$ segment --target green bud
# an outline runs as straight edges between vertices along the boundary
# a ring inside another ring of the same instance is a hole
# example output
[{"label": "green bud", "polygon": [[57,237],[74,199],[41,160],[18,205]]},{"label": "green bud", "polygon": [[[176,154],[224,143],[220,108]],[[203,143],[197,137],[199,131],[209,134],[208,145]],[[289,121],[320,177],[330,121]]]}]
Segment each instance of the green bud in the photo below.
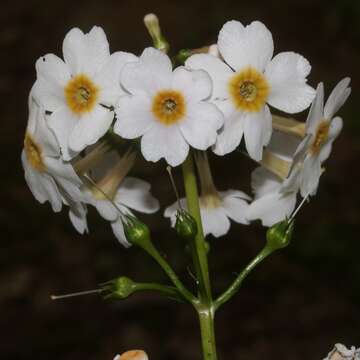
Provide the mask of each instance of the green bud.
[{"label": "green bud", "polygon": [[266,234],[268,246],[273,250],[281,249],[289,245],[292,237],[294,226],[294,221],[288,222],[287,218],[286,220],[277,223],[268,229]]},{"label": "green bud", "polygon": [[102,287],[102,291],[104,292],[104,298],[107,299],[124,299],[128,297],[133,293],[136,291],[136,283],[134,282],[130,279],[124,276],[123,276],[105,283]]},{"label": "green bud", "polygon": [[147,14],[144,18],[144,23],[153,41],[154,45],[154,47],[166,53],[169,51],[169,45],[165,38],[163,36],[161,32],[161,30],[158,18],[155,14]]},{"label": "green bud", "polygon": [[143,223],[135,217],[127,215],[122,221],[124,229],[125,236],[127,241],[131,244],[139,246],[143,248],[150,244],[151,244],[150,233],[149,229],[146,224]]},{"label": "green bud", "polygon": [[187,240],[192,240],[197,234],[197,224],[195,220],[186,210],[180,209],[177,211],[176,218],[175,229],[179,237],[183,238]]}]

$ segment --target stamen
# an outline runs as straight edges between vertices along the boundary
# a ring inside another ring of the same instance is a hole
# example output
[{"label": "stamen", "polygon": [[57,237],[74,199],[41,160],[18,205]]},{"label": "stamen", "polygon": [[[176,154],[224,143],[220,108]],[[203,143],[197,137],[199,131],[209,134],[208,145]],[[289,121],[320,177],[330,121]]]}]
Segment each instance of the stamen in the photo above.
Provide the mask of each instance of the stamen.
[{"label": "stamen", "polygon": [[295,217],[305,203],[308,199],[310,195],[310,191],[303,199],[298,206],[294,211],[290,217],[287,221],[288,223],[292,223],[291,222]]},{"label": "stamen", "polygon": [[91,290],[78,292],[61,295],[52,295],[50,296],[51,300],[57,300],[74,297],[83,296],[88,295],[101,293],[104,290],[100,289],[94,289],[96,290]]},{"label": "stamen", "polygon": [[171,183],[177,200],[179,209],[183,209],[182,208],[180,200],[178,191],[172,174],[172,170],[171,166],[167,166],[166,169],[170,178]]}]

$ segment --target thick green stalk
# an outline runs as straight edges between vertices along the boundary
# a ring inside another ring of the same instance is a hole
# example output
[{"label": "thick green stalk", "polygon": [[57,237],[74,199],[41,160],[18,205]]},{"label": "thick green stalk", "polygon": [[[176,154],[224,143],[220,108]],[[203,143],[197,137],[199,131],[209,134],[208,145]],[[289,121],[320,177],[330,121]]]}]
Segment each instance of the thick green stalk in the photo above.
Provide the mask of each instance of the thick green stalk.
[{"label": "thick green stalk", "polygon": [[214,327],[214,317],[215,313],[212,307],[198,310],[199,319],[201,335],[202,346],[203,352],[203,360],[217,360],[217,356],[215,336]]},{"label": "thick green stalk", "polygon": [[199,282],[200,298],[202,301],[206,300],[209,304],[211,301],[211,290],[208,266],[207,254],[201,219],[199,202],[199,198],[193,160],[191,153],[190,153],[182,166],[187,204],[188,210],[195,220],[197,224],[198,231],[191,249],[198,282]]},{"label": "thick green stalk", "polygon": [[214,327],[214,309],[212,299],[211,289],[206,246],[204,237],[200,212],[199,198],[193,160],[191,152],[182,166],[188,211],[196,221],[198,230],[197,234],[191,245],[192,256],[199,287],[199,304],[195,307],[198,313],[200,326],[203,355],[203,360],[217,360],[217,356]]},{"label": "thick green stalk", "polygon": [[232,298],[236,294],[245,278],[248,276],[253,269],[276,249],[275,249],[267,244],[260,252],[245,268],[237,277],[227,290],[215,300],[214,305],[215,311],[223,304]]}]

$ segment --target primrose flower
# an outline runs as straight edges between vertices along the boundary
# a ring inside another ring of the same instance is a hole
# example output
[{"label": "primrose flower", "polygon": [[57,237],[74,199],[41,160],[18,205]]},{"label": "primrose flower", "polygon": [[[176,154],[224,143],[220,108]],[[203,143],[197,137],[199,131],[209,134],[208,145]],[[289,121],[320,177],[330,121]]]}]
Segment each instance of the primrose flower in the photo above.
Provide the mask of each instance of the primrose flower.
[{"label": "primrose flower", "polygon": [[51,112],[48,121],[49,126],[53,131],[60,145],[63,157],[66,161],[71,159],[88,145],[93,144],[107,132],[114,118],[114,114],[111,110],[120,96],[124,94],[119,82],[119,75],[125,63],[137,59],[134,55],[122,52],[117,52],[110,55],[109,45],[103,29],[99,27],[93,27],[89,33],[85,34],[78,28],[74,28],[68,32],[63,43],[63,51],[64,61],[53,54],[48,54],[38,59],[36,64],[37,76],[34,94],[37,100],[47,111]]},{"label": "primrose flower", "polygon": [[318,84],[316,95],[312,105],[306,122],[305,133],[305,137],[296,150],[297,156],[296,163],[302,163],[301,193],[304,198],[308,194],[312,195],[316,193],[322,168],[322,164],[330,155],[332,148],[332,144],[342,130],[343,122],[340,117],[333,117],[342,106],[350,95],[351,90],[348,86],[350,83],[350,78],[343,78],[333,90],[324,107],[324,87],[322,83]]},{"label": "primrose flower", "polygon": [[146,160],[155,162],[164,157],[170,166],[176,166],[182,163],[188,155],[190,146],[203,151],[215,143],[217,136],[217,130],[223,125],[223,116],[216,106],[206,101],[211,96],[212,83],[208,74],[204,71],[191,71],[181,66],[172,71],[171,61],[167,55],[160,51],[153,48],[147,48],[143,52],[138,61],[127,64],[124,68],[121,75],[121,84],[131,94],[120,98],[116,110],[117,120],[114,126],[114,132],[124,138],[132,139],[141,137],[141,150]]},{"label": "primrose flower", "polygon": [[263,166],[257,168],[252,172],[251,181],[252,190],[255,195],[253,202],[248,207],[246,213],[246,218],[251,221],[261,219],[263,226],[271,226],[283,220],[291,215],[295,208],[297,200],[297,195],[300,187],[301,175],[301,167],[297,165],[292,167],[292,159],[300,140],[292,136],[274,131],[272,137],[270,144],[264,152],[264,156],[261,165]]},{"label": "primrose flower", "polygon": [[[126,240],[123,228],[122,219],[122,215],[133,215],[132,210],[148,214],[156,212],[159,208],[159,202],[150,194],[150,184],[142,180],[131,177],[125,177],[127,173],[131,168],[135,159],[134,153],[129,152],[120,158],[117,154],[117,161],[111,164],[110,168],[97,175],[98,179],[93,180],[88,176],[83,176],[86,186],[83,187],[83,195],[82,202],[94,206],[97,210],[101,217],[110,222],[114,234],[121,244],[127,247],[131,245]],[[74,227],[82,229],[87,228],[86,221],[86,212],[78,216],[71,214],[70,218],[72,219]]]},{"label": "primrose flower", "polygon": [[190,57],[185,64],[189,68],[206,70],[210,75],[213,81],[213,88],[212,101],[221,109],[225,116],[225,121],[213,150],[217,155],[223,155],[235,150],[244,135],[247,152],[256,162],[262,159],[263,146],[269,143],[272,131],[272,119],[268,104],[280,110],[290,113],[300,112],[309,106],[315,94],[314,89],[306,84],[311,67],[308,61],[300,55],[293,52],[286,52],[280,53],[273,58],[274,45],[271,33],[261,22],[256,21],[245,27],[239,21],[229,21],[224,25],[219,34],[217,46],[224,62],[217,57],[207,54],[197,54]]},{"label": "primrose flower", "polygon": [[[246,211],[250,197],[241,191],[236,190],[218,191],[215,187],[210,170],[208,160],[205,153],[199,154],[196,158],[201,185],[201,194],[199,199],[200,205],[200,211],[204,235],[212,234],[213,236],[218,237],[225,235],[230,229],[230,219],[238,223],[245,224],[249,223],[246,217]],[[164,210],[164,216],[170,219],[172,228],[176,222],[176,215],[179,208],[178,202],[176,202]],[[187,209],[186,199],[182,198],[180,201],[181,208]]]},{"label": "primrose flower", "polygon": [[21,155],[22,162],[25,173],[25,178],[28,185],[35,198],[41,203],[48,201],[51,204],[53,211],[58,212],[62,209],[62,203],[68,204],[73,199],[79,199],[81,196],[80,187],[82,183],[70,163],[64,162],[60,156],[60,149],[54,136],[47,125],[45,110],[34,101],[31,90],[29,98],[29,118],[24,141],[24,148]]},{"label": "primrose flower", "polygon": [[359,360],[360,358],[360,348],[356,350],[355,346],[353,346],[349,349],[345,346],[342,344],[339,343],[335,344],[334,348],[328,355],[324,360]]}]

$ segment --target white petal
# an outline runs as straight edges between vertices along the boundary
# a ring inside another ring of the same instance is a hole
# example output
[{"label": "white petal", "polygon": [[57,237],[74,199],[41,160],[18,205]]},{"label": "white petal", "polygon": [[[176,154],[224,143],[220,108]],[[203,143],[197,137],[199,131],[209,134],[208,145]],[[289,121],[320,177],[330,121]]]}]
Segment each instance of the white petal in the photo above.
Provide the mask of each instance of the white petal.
[{"label": "white petal", "polygon": [[42,105],[46,110],[53,111],[57,110],[60,107],[65,104],[64,88],[70,79],[70,74],[66,65],[61,59],[53,54],[47,54],[36,61],[37,80],[34,86],[34,96],[38,103]]},{"label": "white petal", "polygon": [[113,222],[113,221],[117,220],[120,215],[119,212],[114,205],[110,201],[106,200],[97,200],[93,203],[100,215],[102,217],[106,220],[109,221]]},{"label": "white petal", "polygon": [[72,209],[69,210],[69,217],[71,222],[74,227],[80,234],[85,234],[83,233],[88,232],[88,228],[86,214],[86,208],[83,209],[85,209],[84,212],[79,213],[75,211]]},{"label": "white petal", "polygon": [[332,148],[332,144],[336,138],[337,138],[341,131],[343,126],[343,122],[341,118],[339,117],[335,117],[331,122],[329,132],[329,137],[327,143],[323,145],[323,146],[320,151],[319,156],[321,163],[325,161],[329,156],[331,152]]},{"label": "white petal", "polygon": [[172,89],[180,91],[185,97],[187,103],[196,103],[202,100],[204,100],[210,97],[212,90],[212,81],[208,73],[203,70],[189,70],[184,67],[179,67],[174,70],[173,74],[172,85]]},{"label": "white petal", "polygon": [[348,87],[350,83],[350,78],[346,78],[342,79],[336,86],[333,90],[328,99],[325,105],[324,112],[324,117],[330,121],[337,112],[344,104],[349,96],[351,92],[351,88]]},{"label": "white petal", "polygon": [[319,156],[314,156],[309,154],[304,160],[302,176],[301,183],[301,195],[305,198],[308,194],[313,195],[316,193],[319,182],[319,179],[321,175],[321,164]]},{"label": "white petal", "polygon": [[97,73],[107,61],[110,55],[109,45],[105,33],[101,27],[94,26],[89,33],[85,34],[78,28],[74,28],[67,33],[63,43],[63,53],[65,61],[70,67],[72,75],[81,73],[85,73],[91,76]]},{"label": "white petal", "polygon": [[114,113],[103,107],[99,105],[96,105],[93,110],[80,118],[78,118],[75,126],[71,132],[70,136],[68,140],[69,146],[71,150],[75,152],[79,152],[85,148],[86,146],[91,145],[98,141],[107,131],[111,125],[114,118]]},{"label": "white petal", "polygon": [[60,156],[60,148],[55,137],[53,133],[48,126],[45,116],[45,111],[43,107],[38,106],[34,100],[30,101],[29,114],[29,118],[28,123],[27,130],[31,135],[35,142],[41,146],[42,155],[45,156],[57,157]]},{"label": "white petal", "polygon": [[124,138],[133,139],[142,135],[152,127],[155,121],[151,112],[151,102],[148,96],[144,94],[138,94],[134,96],[125,96],[121,97],[115,110],[117,118],[114,128],[114,132]]},{"label": "white petal", "polygon": [[162,89],[167,89],[171,87],[172,73],[172,65],[168,56],[159,50],[152,48],[146,48],[137,62],[130,63],[125,65],[120,77],[122,86],[132,94],[146,93],[152,96],[153,94]]},{"label": "white petal", "polygon": [[272,57],[274,48],[272,36],[270,32],[263,23],[256,21],[245,27],[238,21],[229,21],[224,25],[219,34],[218,43],[219,51],[227,63],[234,69],[238,71],[246,67],[250,66],[262,72]]},{"label": "white petal", "polygon": [[126,237],[124,231],[123,225],[120,219],[119,221],[113,222],[112,221],[111,225],[113,232],[115,236],[118,240],[125,248],[129,248],[131,245],[126,239]]},{"label": "white petal", "polygon": [[200,150],[205,150],[216,142],[217,136],[217,131],[223,124],[223,115],[219,109],[213,104],[202,102],[203,103],[187,104],[187,113],[184,119],[179,123],[179,127],[186,141],[193,147]]},{"label": "white petal", "polygon": [[77,119],[66,106],[56,111],[51,114],[48,119],[48,124],[50,128],[54,133],[60,146],[61,150],[64,160],[70,160],[77,154],[69,148],[69,138],[72,131],[76,124]]},{"label": "white petal", "polygon": [[158,200],[151,195],[150,190],[151,185],[147,182],[140,179],[135,178],[131,177],[127,177],[123,180],[114,200],[116,204],[117,203],[122,204],[134,210],[144,213],[153,213],[159,210],[159,204]]},{"label": "white petal", "polygon": [[316,90],[316,94],[311,106],[306,122],[306,132],[309,134],[315,135],[319,123],[323,120],[324,114],[324,87],[323,83],[319,83]]},{"label": "white petal", "polygon": [[115,106],[120,96],[124,94],[124,90],[120,87],[120,75],[123,68],[127,63],[137,61],[138,59],[136,56],[130,53],[122,52],[117,52],[112,54],[102,68],[97,74],[94,79],[94,82],[99,86],[101,90],[100,92],[99,103],[109,106]]},{"label": "white petal", "polygon": [[237,111],[233,106],[230,100],[220,102],[216,102],[217,106],[221,109],[225,116],[224,121],[223,127],[219,130],[217,139],[216,143],[213,148],[213,151],[218,155],[222,156],[231,152],[235,150],[239,145],[241,141],[243,134],[243,123],[242,121],[243,113]]},{"label": "white petal", "polygon": [[146,160],[155,162],[164,157],[169,165],[174,166],[180,165],[187,157],[189,149],[188,143],[186,142],[177,126],[164,126],[160,124],[156,124],[147,132],[142,136],[141,143],[141,151]]},{"label": "white petal", "polygon": [[262,167],[258,167],[252,172],[251,177],[251,186],[254,193],[256,199],[264,196],[270,193],[275,193],[281,186],[281,182],[278,177],[266,169]]},{"label": "white petal", "polygon": [[36,170],[33,169],[29,163],[27,159],[27,157],[25,151],[23,150],[21,154],[22,165],[23,165],[24,170],[24,174],[26,182],[36,200],[42,204],[43,203],[47,200],[47,198],[43,191],[41,184],[41,181],[39,181],[39,175]]},{"label": "white petal", "polygon": [[266,66],[265,76],[270,85],[270,92],[268,100],[269,104],[276,108],[289,113],[296,113],[304,110],[310,105],[315,95],[315,90],[306,83],[307,79],[306,78],[312,69],[308,61],[300,55],[292,52],[284,52],[275,56],[270,63]]},{"label": "white petal", "polygon": [[[178,208],[179,210],[178,201],[176,201],[171,205],[166,208],[164,212],[164,217],[169,218],[170,218],[172,228],[173,226],[174,228],[176,221],[176,215]],[[181,198],[180,201],[181,206],[183,209],[187,209],[187,203],[185,198]]]},{"label": "white petal", "polygon": [[41,172],[41,173],[32,168],[28,162],[24,150],[22,153],[22,163],[24,168],[25,174],[25,179],[30,189],[34,196],[40,203],[44,203],[45,201],[49,201],[53,211],[57,212],[61,211],[62,205],[62,198],[57,186],[54,180],[51,176],[46,173]]},{"label": "white petal", "polygon": [[242,118],[246,148],[251,158],[259,162],[262,158],[263,147],[269,143],[271,137],[272,129],[272,119],[271,114],[269,108],[265,105],[264,109],[259,112],[248,113],[244,113],[243,120]]},{"label": "white petal", "polygon": [[209,209],[201,208],[201,216],[204,234],[205,236],[211,234],[216,237],[219,237],[227,234],[230,229],[230,222],[228,218],[225,213],[224,209],[221,207],[217,208],[213,208]]},{"label": "white petal", "polygon": [[228,88],[228,84],[229,78],[233,75],[233,71],[222,61],[214,56],[207,54],[197,54],[192,56],[186,60],[185,65],[190,68],[195,70],[202,69],[208,72],[213,82],[213,86],[212,99],[225,99],[229,98]]},{"label": "white petal", "polygon": [[296,194],[292,193],[284,195],[277,192],[273,192],[275,193],[270,193],[256,200],[250,204],[247,210],[247,219],[253,221],[251,220],[261,219],[263,226],[271,226],[280,221],[284,220],[291,215],[295,207],[296,203]]},{"label": "white petal", "polygon": [[249,206],[246,200],[250,199],[246,194],[240,191],[229,190],[229,191],[219,193],[222,198],[223,205],[222,205],[227,216],[233,220],[238,223],[245,224],[249,223],[246,217],[246,211],[248,206]]}]

